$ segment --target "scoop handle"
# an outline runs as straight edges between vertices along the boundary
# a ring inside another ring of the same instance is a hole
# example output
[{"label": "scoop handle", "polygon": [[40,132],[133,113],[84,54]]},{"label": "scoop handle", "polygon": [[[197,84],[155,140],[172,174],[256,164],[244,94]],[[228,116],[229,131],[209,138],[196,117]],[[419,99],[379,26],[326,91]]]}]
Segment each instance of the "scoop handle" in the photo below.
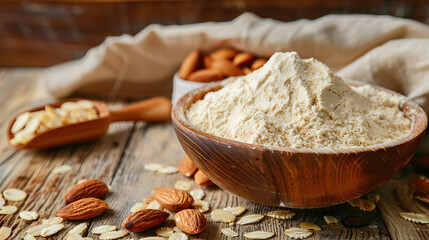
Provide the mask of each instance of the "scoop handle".
[{"label": "scoop handle", "polygon": [[162,122],[170,119],[171,109],[172,105],[170,99],[163,97],[154,97],[148,99],[137,102],[124,107],[120,109],[114,110],[110,112],[111,120],[112,122],[121,121],[135,121],[158,122]]}]

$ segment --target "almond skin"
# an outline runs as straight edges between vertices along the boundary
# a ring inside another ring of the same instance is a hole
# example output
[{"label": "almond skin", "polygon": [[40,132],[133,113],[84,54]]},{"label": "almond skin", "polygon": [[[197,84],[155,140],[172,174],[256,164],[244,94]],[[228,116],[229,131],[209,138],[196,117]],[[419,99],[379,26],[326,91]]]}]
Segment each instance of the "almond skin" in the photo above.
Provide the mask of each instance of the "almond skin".
[{"label": "almond skin", "polygon": [[242,67],[242,71],[245,72],[243,73],[247,75],[248,74],[252,72],[249,68],[245,67],[243,69]]},{"label": "almond skin", "polygon": [[100,215],[108,209],[108,205],[104,201],[97,198],[84,198],[73,202],[67,205],[58,211],[57,216],[65,219],[72,220],[84,220],[93,218]]},{"label": "almond skin", "polygon": [[251,70],[253,71],[260,68],[261,67],[269,60],[262,58],[258,58],[260,59],[257,59],[253,62],[251,66]]},{"label": "almond skin", "polygon": [[209,56],[204,56],[203,61],[204,68],[210,68],[211,66],[212,61],[213,61],[211,57]]},{"label": "almond skin", "polygon": [[202,55],[201,51],[197,50],[193,50],[195,51],[190,52],[185,58],[182,63],[179,72],[179,77],[182,79],[188,79],[188,76],[193,72],[198,69],[200,63],[202,59]]},{"label": "almond skin", "polygon": [[221,59],[217,59],[219,60],[214,60],[211,65],[212,68],[215,69],[219,70],[223,75],[228,76],[237,76],[244,75],[243,71],[238,67],[236,66],[231,62],[227,60]]},{"label": "almond skin", "polygon": [[251,53],[241,52],[243,53],[239,53],[234,57],[233,62],[233,64],[237,66],[246,66],[248,65],[253,61],[254,57]]},{"label": "almond skin", "polygon": [[65,201],[69,203],[84,198],[93,197],[98,198],[108,193],[109,189],[105,183],[99,180],[93,179],[91,179],[75,185],[68,190],[64,198]]},{"label": "almond skin", "polygon": [[202,232],[206,226],[206,219],[204,215],[200,211],[193,209],[186,209],[177,213],[174,217],[175,222],[177,226],[178,227],[184,232],[190,234],[198,234]]},{"label": "almond skin", "polygon": [[205,82],[218,81],[223,79],[224,78],[222,73],[218,70],[214,69],[201,69],[192,73],[188,76],[188,80],[190,81],[199,82]]},{"label": "almond skin", "polygon": [[195,183],[201,186],[209,186],[215,184],[200,170],[199,170],[195,173],[194,177]]},{"label": "almond skin", "polygon": [[193,197],[188,192],[181,190],[173,188],[161,187],[162,188],[157,188],[153,190],[153,195],[158,203],[163,207],[169,210],[174,211],[179,211],[187,208],[191,206],[194,201]]},{"label": "almond skin", "polygon": [[160,225],[168,218],[170,214],[164,211],[155,209],[144,209],[131,214],[122,222],[122,227],[126,229],[131,232],[142,232]]},{"label": "almond skin", "polygon": [[213,59],[217,59],[215,60],[222,59],[229,60],[233,59],[238,52],[237,50],[229,48],[225,48],[214,51],[210,55],[210,57]]},{"label": "almond skin", "polygon": [[188,156],[184,156],[179,164],[179,168],[178,168],[180,173],[187,177],[189,177],[193,176],[196,171],[198,170],[197,167],[196,167]]}]

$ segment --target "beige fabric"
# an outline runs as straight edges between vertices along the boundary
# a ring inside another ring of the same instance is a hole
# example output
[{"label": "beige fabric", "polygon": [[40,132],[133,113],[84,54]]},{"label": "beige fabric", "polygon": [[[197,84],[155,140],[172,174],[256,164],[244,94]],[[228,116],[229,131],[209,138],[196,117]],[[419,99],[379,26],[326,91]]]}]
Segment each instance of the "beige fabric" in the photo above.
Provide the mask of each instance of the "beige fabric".
[{"label": "beige fabric", "polygon": [[196,48],[207,51],[222,47],[231,47],[252,52],[262,56],[269,56],[277,51],[296,51],[304,58],[314,57],[326,64],[344,78],[370,82],[389,88],[413,98],[429,111],[429,26],[413,21],[386,16],[356,15],[330,15],[314,20],[302,20],[291,22],[281,22],[270,19],[262,19],[250,13],[246,13],[230,22],[214,23],[210,22],[190,25],[170,26],[150,25],[135,36],[124,35],[119,37],[109,37],[101,45],[90,50],[82,59],[49,68],[41,78],[41,85],[45,87],[56,97],[65,97],[75,92],[98,97],[115,96],[141,97],[155,95],[167,95],[171,94],[172,77],[187,53]]}]

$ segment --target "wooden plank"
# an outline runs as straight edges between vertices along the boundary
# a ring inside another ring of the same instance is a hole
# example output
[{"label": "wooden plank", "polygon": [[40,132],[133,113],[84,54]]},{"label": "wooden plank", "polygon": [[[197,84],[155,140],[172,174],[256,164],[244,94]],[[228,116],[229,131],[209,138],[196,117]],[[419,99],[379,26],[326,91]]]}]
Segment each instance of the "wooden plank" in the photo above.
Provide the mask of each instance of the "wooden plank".
[{"label": "wooden plank", "polygon": [[[44,218],[55,215],[58,210],[65,205],[63,197],[68,188],[80,180],[94,178],[103,180],[111,186],[111,191],[104,199],[111,206],[107,212],[92,220],[88,220],[91,229],[102,224],[112,224],[119,227],[124,218],[129,214],[129,210],[133,204],[150,195],[153,188],[160,187],[173,187],[177,180],[188,180],[197,188],[193,181],[179,174],[166,175],[150,172],[144,169],[144,163],[156,162],[166,165],[176,166],[184,154],[175,136],[173,128],[170,123],[159,124],[131,123],[116,123],[110,129],[108,135],[99,140],[88,143],[37,151],[22,151],[16,152],[10,148],[4,138],[0,140],[0,191],[13,186],[25,190],[29,195],[25,201],[11,204],[18,206],[20,210],[35,210]],[[429,213],[428,205],[416,201],[412,196],[412,191],[407,182],[408,178],[415,175],[413,167],[409,165],[394,178],[376,191],[382,195],[377,209],[371,212],[364,212],[346,203],[331,207],[315,209],[295,209],[296,215],[292,220],[279,220],[266,217],[259,223],[243,226],[216,223],[210,222],[210,214],[206,214],[208,226],[201,234],[191,237],[191,239],[229,239],[220,233],[220,229],[230,227],[237,231],[241,237],[244,232],[259,230],[274,231],[276,235],[275,239],[288,239],[283,233],[286,228],[299,226],[302,221],[312,222],[323,228],[310,239],[429,239],[427,225],[411,223],[399,217],[399,212],[408,211]],[[33,104],[44,104],[47,100],[46,96],[35,91],[32,84],[40,70],[12,70],[2,69],[0,73],[0,106],[5,114],[0,115],[0,131],[4,131],[10,117]],[[243,215],[254,214],[264,214],[277,208],[256,204],[237,197],[216,187],[204,187],[206,194],[205,200],[209,202],[212,209],[234,206],[243,206],[248,209]],[[35,225],[41,221],[29,223],[19,219],[17,214],[6,216],[0,216],[0,226],[8,226],[13,228],[12,239],[20,239],[28,228]],[[350,217],[361,217],[368,220],[369,225],[365,227],[347,227],[343,223],[327,225],[322,217],[326,215],[336,216],[340,221]],[[63,164],[71,165],[74,169],[62,175],[52,175],[52,169]],[[68,230],[82,221],[66,221],[66,228],[50,239],[62,239]],[[129,236],[136,239],[146,236],[155,236],[154,229],[141,233],[133,233]],[[164,226],[174,227],[173,212]]]}]

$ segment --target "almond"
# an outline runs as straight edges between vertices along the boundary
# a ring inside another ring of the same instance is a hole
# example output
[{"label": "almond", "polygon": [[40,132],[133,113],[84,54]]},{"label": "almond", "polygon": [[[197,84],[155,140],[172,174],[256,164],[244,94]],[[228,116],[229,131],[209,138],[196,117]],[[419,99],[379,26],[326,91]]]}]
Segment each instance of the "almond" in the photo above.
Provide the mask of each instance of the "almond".
[{"label": "almond", "polygon": [[254,57],[251,53],[241,52],[243,53],[239,53],[234,57],[233,62],[233,64],[237,66],[246,66],[250,64],[253,61]]},{"label": "almond", "polygon": [[213,61],[211,57],[207,56],[204,56],[203,61],[204,68],[210,68],[211,66],[212,61]]},{"label": "almond", "polygon": [[216,60],[220,59],[224,59],[229,60],[233,59],[238,52],[239,51],[229,48],[224,48],[215,51],[210,54],[210,56],[212,59],[216,59]]},{"label": "almond", "polygon": [[257,59],[253,62],[251,66],[251,70],[253,71],[260,68],[261,67],[269,60],[262,58],[258,58],[260,59]]},{"label": "almond", "polygon": [[84,198],[79,200],[78,200],[71,203],[59,210],[57,214],[59,217],[70,220],[81,220],[90,219],[96,217],[104,212],[108,209],[108,205],[104,201],[97,198]]},{"label": "almond", "polygon": [[193,50],[195,51],[190,52],[185,58],[182,63],[179,72],[179,77],[183,79],[188,79],[188,76],[193,72],[198,69],[198,66],[201,60],[202,56],[202,55],[201,51],[197,50]]},{"label": "almond", "polygon": [[161,210],[151,209],[144,209],[131,214],[122,222],[122,227],[132,232],[141,232],[158,226],[164,222],[169,216],[170,214],[166,212]]},{"label": "almond", "polygon": [[228,76],[237,76],[244,75],[243,71],[238,67],[236,66],[231,62],[227,60],[221,59],[217,59],[212,62],[211,68],[219,70],[223,75]]},{"label": "almond", "polygon": [[198,170],[197,167],[196,167],[188,156],[184,156],[179,164],[179,172],[185,176],[188,177],[194,176],[192,175]]},{"label": "almond", "polygon": [[252,72],[249,68],[245,67],[243,68],[242,69],[243,73],[247,75],[248,74]]},{"label": "almond", "polygon": [[157,188],[153,190],[153,195],[158,203],[163,207],[169,210],[174,211],[179,211],[187,208],[191,206],[194,201],[193,197],[187,192],[185,191],[173,188],[161,187],[162,188]]},{"label": "almond", "polygon": [[195,173],[194,177],[195,183],[201,186],[209,186],[215,184],[200,170],[199,170]]},{"label": "almond", "polygon": [[91,197],[98,198],[108,193],[109,189],[105,183],[99,180],[93,179],[91,179],[75,185],[67,191],[66,196],[65,194],[64,200],[67,202],[73,202],[80,199],[85,198]]},{"label": "almond", "polygon": [[205,82],[218,81],[223,79],[224,78],[222,72],[216,69],[202,69],[194,72],[189,75],[188,78],[189,81],[198,82]]},{"label": "almond", "polygon": [[198,234],[202,232],[206,226],[206,219],[204,215],[200,211],[193,209],[186,209],[177,213],[174,217],[175,222],[178,227],[184,232],[190,234]]}]

